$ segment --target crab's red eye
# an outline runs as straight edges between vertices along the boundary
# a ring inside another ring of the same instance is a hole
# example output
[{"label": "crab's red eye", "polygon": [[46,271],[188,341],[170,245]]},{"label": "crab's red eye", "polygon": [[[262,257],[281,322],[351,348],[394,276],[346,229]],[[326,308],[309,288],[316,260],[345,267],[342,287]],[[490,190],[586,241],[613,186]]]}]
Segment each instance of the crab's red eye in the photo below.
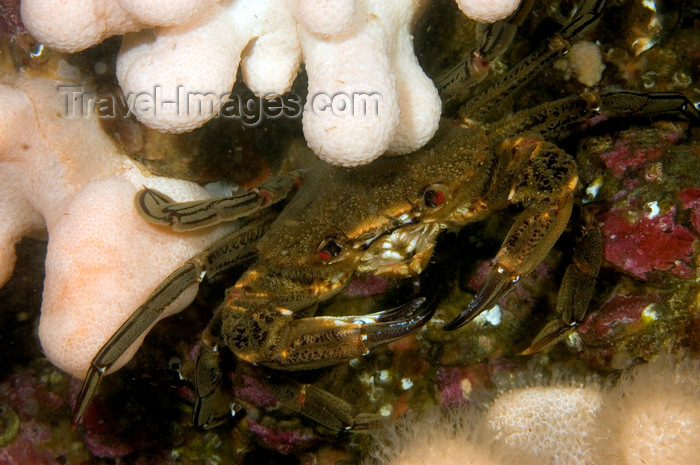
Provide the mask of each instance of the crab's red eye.
[{"label": "crab's red eye", "polygon": [[318,249],[318,256],[321,260],[326,261],[330,260],[338,256],[342,251],[341,246],[332,238],[326,238],[321,244]]},{"label": "crab's red eye", "polygon": [[445,202],[446,197],[444,191],[440,190],[429,189],[424,192],[424,201],[427,206],[431,207],[435,207]]}]

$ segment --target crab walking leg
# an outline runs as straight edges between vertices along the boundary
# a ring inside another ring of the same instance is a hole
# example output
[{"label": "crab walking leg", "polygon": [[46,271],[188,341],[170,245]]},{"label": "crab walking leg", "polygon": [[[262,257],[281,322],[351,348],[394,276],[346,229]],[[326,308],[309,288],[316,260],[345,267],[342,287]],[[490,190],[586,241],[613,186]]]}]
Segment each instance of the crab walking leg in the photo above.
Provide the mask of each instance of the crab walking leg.
[{"label": "crab walking leg", "polygon": [[274,177],[260,186],[238,195],[203,200],[184,202],[176,202],[167,196],[154,189],[145,188],[138,192],[135,198],[135,206],[140,215],[147,221],[151,223],[171,226],[174,231],[189,231],[209,227],[222,222],[235,220],[270,206],[286,198],[293,189],[301,183],[301,173],[295,171],[284,176]]},{"label": "crab walking leg", "polygon": [[483,93],[470,100],[459,110],[459,117],[469,125],[475,122],[483,122],[488,120],[489,113],[514,92],[520,88],[547,66],[555,61],[568,47],[570,40],[593,24],[598,19],[606,5],[607,0],[586,0],[573,17],[549,43],[532,53],[492,85]]},{"label": "crab walking leg", "polygon": [[482,81],[487,74],[492,62],[500,56],[510,45],[517,30],[529,13],[534,0],[525,0],[520,6],[510,17],[487,25],[482,42],[478,49],[474,50],[466,61],[459,64],[436,79],[436,85],[442,101],[444,115],[452,115],[467,99],[469,89]]},{"label": "crab walking leg", "polygon": [[294,395],[283,399],[287,407],[318,421],[328,427],[335,430],[349,429],[360,430],[367,424],[361,417],[370,418],[377,420],[382,417],[375,415],[364,415],[359,418],[355,415],[351,405],[334,395],[313,385],[308,384],[296,385],[295,389],[290,393]]},{"label": "crab walking leg", "polygon": [[494,140],[501,140],[528,132],[536,133],[544,139],[555,139],[562,131],[578,124],[586,126],[614,117],[646,117],[662,115],[681,116],[691,121],[700,119],[697,109],[690,100],[682,94],[677,93],[655,92],[646,93],[629,91],[606,91],[598,93],[592,92],[579,96],[573,96],[542,104],[524,111],[493,125],[491,130]]},{"label": "crab walking leg", "polygon": [[262,215],[236,231],[226,236],[192,258],[166,278],[150,295],[146,300],[105,344],[92,360],[73,411],[72,422],[74,426],[79,422],[96,391],[102,377],[126,350],[157,321],[166,307],[170,304],[191,284],[201,282],[206,276],[210,277],[250,258],[254,252],[257,240],[263,235],[276,216],[272,211],[266,211]]},{"label": "crab walking leg", "polygon": [[[464,325],[494,304],[518,282],[521,276],[528,274],[542,261],[566,227],[573,207],[573,194],[578,182],[574,160],[570,156],[551,143],[525,138],[515,138],[505,141],[500,150],[514,152],[513,162],[506,168],[506,178],[514,180],[507,195],[507,204],[527,204],[526,208],[515,221],[492,263],[483,287],[466,308],[451,322],[444,326],[444,330],[454,330]],[[494,201],[500,203],[498,198],[503,194],[499,185],[493,187]]]},{"label": "crab walking leg", "polygon": [[218,340],[216,336],[211,333],[212,329],[220,329],[221,315],[219,310],[203,333],[199,343],[199,352],[196,357],[193,382],[196,394],[193,410],[193,422],[195,426],[207,429],[214,427],[223,422],[226,417],[225,413],[231,412],[230,408],[223,408],[228,400],[221,393],[220,388],[222,377],[219,360]]},{"label": "crab walking leg", "polygon": [[607,91],[599,93],[600,103],[600,112],[604,115],[612,117],[631,116],[640,117],[664,115],[681,115],[690,120],[697,121],[700,117],[698,110],[690,100],[682,94],[669,92],[656,92],[644,93],[629,91]]},{"label": "crab walking leg", "polygon": [[[527,207],[512,227],[487,276],[484,286],[464,311],[443,329],[450,330],[459,328],[487,309],[512,288],[513,284],[530,271],[541,261],[563,231],[571,213],[573,193],[578,181],[573,160],[554,145],[534,139],[510,137],[518,133],[529,132],[539,137],[552,137],[562,129],[577,123],[586,123],[593,116],[611,117],[632,116],[642,117],[666,114],[680,115],[691,120],[699,119],[698,110],[684,95],[675,93],[642,93],[627,91],[607,91],[599,94],[591,93],[586,98],[572,97],[541,105],[493,126],[492,132],[498,140],[505,138],[505,142],[497,149],[500,160],[513,160],[500,170],[496,178],[514,179],[509,192],[506,184],[493,184],[483,204],[490,204],[497,208],[516,203],[529,203]],[[580,281],[582,289],[565,289],[565,292],[585,292],[588,276],[597,275],[597,269],[590,261],[578,260],[582,273],[570,271],[583,279],[569,278],[573,282]],[[563,320],[573,326],[583,318],[582,309],[569,306],[561,308]],[[595,248],[595,232],[591,232],[586,239],[586,248]],[[560,190],[553,190],[554,186],[560,186]],[[513,151],[512,158],[507,152]]]},{"label": "crab walking leg", "polygon": [[385,419],[378,414],[364,413],[357,414],[353,406],[335,395],[312,384],[303,384],[281,376],[273,376],[266,380],[267,387],[271,389],[277,399],[280,406],[302,414],[335,431],[347,430],[358,431],[370,429],[375,429]]},{"label": "crab walking leg", "polygon": [[[236,302],[229,301],[216,315],[203,335],[195,367],[194,383],[197,394],[193,412],[193,423],[199,427],[210,428],[222,422],[220,385],[222,374],[219,365],[219,342],[230,347],[237,357],[248,362],[286,370],[297,370],[324,367],[364,355],[372,348],[411,334],[428,321],[435,312],[435,305],[423,306],[425,299],[419,298],[399,307],[365,316],[294,318],[292,310],[252,302],[262,297],[262,291],[256,297],[251,289],[247,291],[251,299],[246,307],[246,292],[240,293],[236,288],[252,287],[248,284],[237,284],[231,293]],[[346,403],[328,393],[322,394],[317,388],[298,388],[298,399],[288,392],[284,402],[301,413],[333,429],[364,429],[376,418],[369,416],[353,417]],[[310,299],[288,294],[283,299],[309,305]],[[247,281],[245,274],[238,283]],[[280,296],[274,292],[268,297]]]},{"label": "crab walking leg", "polygon": [[[313,385],[300,383],[294,380],[271,374],[265,378],[265,386],[272,391],[277,402],[277,406],[268,406],[268,408],[285,408],[300,413],[325,426],[336,431],[352,429],[364,429],[380,417],[373,415],[356,415],[352,406],[336,396]],[[222,375],[219,365],[218,350],[205,341],[200,347],[195,369],[194,385],[197,395],[195,399],[193,411],[193,422],[195,426],[207,429],[217,426],[231,416],[230,398],[220,391]]]},{"label": "crab walking leg", "polygon": [[[276,405],[268,405],[267,409],[285,408],[299,413],[335,431],[376,429],[384,418],[379,415],[367,413],[357,413],[353,406],[342,399],[314,385],[301,383],[288,377],[267,372],[263,382],[266,388],[272,392],[276,401]],[[217,426],[232,415],[231,398],[219,391],[222,374],[219,368],[217,351],[205,344],[197,360],[195,383],[195,388],[198,395],[194,402],[193,421],[196,426],[207,429]],[[247,405],[243,400],[242,405],[246,410],[257,407]]]},{"label": "crab walking leg", "polygon": [[534,353],[563,335],[570,332],[582,323],[587,313],[588,307],[592,297],[602,258],[602,240],[600,231],[594,223],[594,219],[588,214],[587,223],[583,230],[582,236],[578,240],[572,263],[567,268],[559,290],[557,302],[557,313],[561,316],[545,326],[535,338],[529,347],[522,352],[523,356]]}]

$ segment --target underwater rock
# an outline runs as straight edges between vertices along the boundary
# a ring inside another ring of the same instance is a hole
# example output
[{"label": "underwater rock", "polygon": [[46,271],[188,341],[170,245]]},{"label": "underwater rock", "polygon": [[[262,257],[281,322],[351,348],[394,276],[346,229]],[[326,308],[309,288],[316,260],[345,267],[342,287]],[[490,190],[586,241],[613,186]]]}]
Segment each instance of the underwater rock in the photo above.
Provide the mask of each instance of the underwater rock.
[{"label": "underwater rock", "polygon": [[369,274],[371,275],[356,278],[342,291],[344,295],[353,296],[358,296],[367,297],[381,293],[385,291],[389,288],[390,284],[388,280],[379,276]]},{"label": "underwater rock", "polygon": [[[589,157],[588,167],[598,157],[609,171],[589,185],[587,192],[595,196],[594,210],[601,229],[605,260],[631,275],[644,280],[670,280],[695,277],[698,234],[693,231],[697,216],[693,208],[697,205],[698,194],[696,186],[700,183],[700,165],[693,145],[683,145],[688,133],[686,125],[673,123],[658,123],[653,128],[628,129],[615,136],[597,136],[587,140],[578,158]],[[584,168],[583,176],[592,176]]]},{"label": "underwater rock", "polygon": [[439,403],[443,408],[468,405],[473,395],[472,390],[478,387],[482,387],[490,378],[487,364],[483,363],[462,368],[452,367],[441,367],[437,370],[436,376]]},{"label": "underwater rock", "polygon": [[683,226],[675,223],[676,212],[674,208],[662,214],[651,214],[632,208],[614,209],[599,216],[603,237],[604,257],[613,264],[639,278],[645,279],[649,271],[669,271],[680,278],[689,278],[693,276],[691,261],[694,251],[693,245],[698,236]]},{"label": "underwater rock", "polygon": [[66,463],[66,459],[73,460],[82,459],[87,457],[78,436],[70,430],[68,418],[68,377],[46,364],[38,369],[28,368],[9,375],[0,382],[0,419],[2,423],[0,429],[0,464],[6,465],[23,464],[54,465]]},{"label": "underwater rock", "polygon": [[268,423],[265,419],[259,423],[249,419],[247,422],[249,430],[254,434],[268,447],[283,454],[287,454],[308,448],[320,441],[320,437],[314,434],[310,428],[301,426],[296,421]]},{"label": "underwater rock", "polygon": [[689,209],[691,214],[691,221],[695,229],[696,233],[700,234],[700,188],[691,187],[682,191],[677,195],[682,202],[682,209]]}]

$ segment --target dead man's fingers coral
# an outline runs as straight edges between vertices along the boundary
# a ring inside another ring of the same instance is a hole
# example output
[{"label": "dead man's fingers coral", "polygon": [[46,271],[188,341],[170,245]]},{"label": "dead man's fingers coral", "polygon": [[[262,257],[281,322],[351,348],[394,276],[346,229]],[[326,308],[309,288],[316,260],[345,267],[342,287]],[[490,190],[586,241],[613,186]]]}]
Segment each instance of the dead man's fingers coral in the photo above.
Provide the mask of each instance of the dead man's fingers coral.
[{"label": "dead man's fingers coral", "polygon": [[[228,228],[216,228],[208,232],[179,235],[146,223],[135,212],[133,202],[134,193],[144,185],[158,189],[179,200],[194,200],[209,196],[206,190],[194,183],[154,176],[125,156],[104,132],[94,115],[67,115],[59,89],[62,82],[39,78],[29,78],[19,74],[4,76],[6,83],[0,86],[0,208],[3,219],[0,232],[0,287],[10,277],[14,266],[16,243],[25,235],[48,235],[49,241],[39,334],[43,349],[50,361],[71,374],[83,377],[95,353],[130,315],[152,289],[186,259],[207,246],[227,232]],[[190,292],[170,308],[170,314],[185,307],[194,296]],[[123,364],[138,346],[137,342],[119,364]]]},{"label": "dead man's fingers coral", "polygon": [[[78,51],[116,34],[125,34],[117,66],[118,80],[128,100],[146,94],[152,97],[149,103],[129,106],[137,118],[148,126],[162,131],[179,133],[192,130],[224,111],[229,100],[239,64],[245,84],[259,97],[267,98],[287,92],[295,79],[302,52],[309,80],[309,93],[303,119],[304,131],[310,146],[320,157],[331,163],[346,166],[366,164],[384,153],[397,154],[409,153],[427,143],[436,130],[440,112],[440,101],[435,87],[419,66],[413,51],[411,29],[429,0],[252,0],[149,2],[126,0],[91,1],[23,0],[22,14],[29,31],[45,45],[67,52]],[[514,0],[490,2],[460,0],[458,4],[465,13],[477,21],[495,21],[508,15],[519,3]]]}]

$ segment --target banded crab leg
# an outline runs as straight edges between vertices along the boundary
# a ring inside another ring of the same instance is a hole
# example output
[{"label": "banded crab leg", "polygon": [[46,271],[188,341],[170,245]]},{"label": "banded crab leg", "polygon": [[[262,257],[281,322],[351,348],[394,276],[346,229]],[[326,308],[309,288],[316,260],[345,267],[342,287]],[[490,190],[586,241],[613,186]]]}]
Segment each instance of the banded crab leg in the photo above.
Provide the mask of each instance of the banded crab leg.
[{"label": "banded crab leg", "polygon": [[[194,409],[194,424],[199,427],[210,428],[219,424],[228,412],[222,405],[220,387],[222,375],[219,365],[219,346],[222,342],[230,347],[238,357],[249,362],[286,370],[298,370],[328,366],[367,354],[370,349],[405,336],[417,330],[431,318],[435,310],[435,305],[424,305],[425,298],[417,298],[399,307],[359,317],[321,317],[299,318],[275,322],[263,329],[259,323],[269,320],[269,314],[261,317],[258,311],[247,313],[247,317],[253,320],[255,331],[251,331],[249,327],[228,338],[224,335],[232,330],[227,324],[241,323],[243,311],[238,309],[237,316],[226,315],[225,309],[221,309],[205,333],[196,362],[193,384],[197,393]],[[351,405],[336,396],[314,386],[287,380],[270,384],[280,405],[298,412],[334,430],[365,430],[378,423],[379,416],[371,414],[355,414]],[[251,354],[252,347],[248,347],[248,353],[240,353],[250,343],[257,345],[255,354]],[[285,327],[291,327],[290,331],[285,331]]]},{"label": "banded crab leg", "polygon": [[520,354],[525,355],[533,354],[560,337],[572,331],[582,323],[587,313],[589,304],[592,298],[602,258],[602,239],[600,231],[591,215],[584,211],[586,218],[586,223],[578,240],[572,262],[566,269],[558,294],[556,311],[559,317],[546,325],[525,350]]},{"label": "banded crab leg", "polygon": [[542,104],[518,113],[492,126],[491,132],[493,140],[501,140],[531,131],[547,139],[555,139],[564,130],[577,125],[588,127],[611,118],[628,117],[640,118],[665,115],[676,118],[681,117],[690,121],[696,121],[700,119],[699,111],[692,102],[682,94],[666,92],[605,91],[597,93],[590,92],[581,96],[573,96]]},{"label": "banded crab leg", "polygon": [[384,418],[377,414],[365,413],[356,414],[352,405],[325,390],[311,384],[303,384],[275,375],[269,382],[269,386],[281,406],[304,415],[329,428],[336,431],[363,431],[380,427]]},{"label": "banded crab leg", "polygon": [[[699,120],[698,109],[683,94],[667,93],[641,93],[625,91],[610,91],[592,95],[587,99],[572,97],[541,105],[516,115],[502,123],[494,126],[492,133],[497,141],[502,136],[507,138],[497,150],[503,168],[494,178],[512,179],[510,183],[493,185],[487,194],[488,204],[504,207],[514,203],[524,203],[528,205],[513,225],[493,262],[482,289],[459,316],[445,326],[444,330],[454,330],[466,324],[492,305],[510,290],[520,277],[530,272],[544,257],[565,228],[572,209],[573,195],[578,181],[573,160],[565,153],[552,144],[540,141],[535,138],[508,136],[523,131],[535,131],[539,135],[551,136],[570,124],[589,122],[592,117],[646,116],[673,114],[692,120]],[[591,250],[598,250],[595,228],[591,226],[583,242],[583,254],[574,258],[576,267],[582,272],[570,271],[582,279],[571,278],[565,284],[560,311],[567,326],[575,326],[583,319],[588,302],[576,301],[569,295],[590,295],[586,289],[598,274]],[[544,346],[537,341],[551,341],[558,336],[557,331],[566,331],[553,329],[553,334],[540,334],[534,344],[537,348]]]},{"label": "banded crab leg", "polygon": [[607,0],[585,0],[571,20],[546,44],[529,55],[500,79],[492,85],[483,93],[469,100],[459,111],[459,117],[467,125],[471,126],[488,120],[489,113],[507,98],[529,81],[548,65],[552,63],[565,52],[569,45],[569,41],[592,25],[599,18],[607,3]]},{"label": "banded crab leg", "polygon": [[268,207],[286,198],[291,191],[301,183],[301,172],[295,171],[284,176],[274,177],[261,185],[238,195],[186,202],[176,202],[167,196],[154,189],[145,188],[138,192],[135,198],[135,204],[138,212],[147,221],[154,224],[170,225],[174,231],[189,231],[209,227],[221,222],[232,221]]},{"label": "banded crab leg", "polygon": [[526,208],[518,217],[508,233],[500,249],[492,262],[483,287],[466,308],[452,321],[444,326],[444,330],[454,330],[464,325],[494,304],[518,282],[521,276],[528,274],[542,261],[566,227],[573,207],[573,194],[578,184],[575,163],[571,157],[551,143],[531,138],[522,137],[507,139],[500,148],[499,152],[510,152],[514,154],[511,161],[505,168],[505,179],[511,179],[511,183],[493,186],[487,197],[491,199],[487,203],[503,206],[514,204],[527,204]]},{"label": "banded crab leg", "polygon": [[436,86],[440,94],[443,106],[443,114],[452,115],[467,98],[470,89],[484,79],[493,61],[499,57],[509,47],[518,28],[523,22],[531,10],[533,0],[525,0],[513,14],[504,20],[491,23],[486,26],[481,44],[478,49],[474,50],[466,61],[457,65],[436,79]]},{"label": "banded crab leg", "polygon": [[[362,431],[380,427],[384,419],[381,415],[369,413],[360,413],[348,402],[321,388],[312,384],[301,383],[289,377],[261,367],[242,367],[243,376],[254,376],[262,385],[262,390],[268,390],[272,395],[275,403],[269,402],[264,406],[267,411],[283,408],[299,413],[334,431]],[[205,381],[212,383],[208,392],[201,391],[203,379],[193,380],[199,394],[209,395],[195,399],[194,418],[195,425],[208,429],[217,426],[236,413],[239,405],[247,411],[256,411],[258,407],[240,399],[234,399],[233,409],[231,397],[220,392],[221,373],[217,371],[218,367],[215,356],[212,352],[206,352],[197,361],[203,373],[202,365],[212,369],[208,373],[214,377]]]},{"label": "banded crab leg", "polygon": [[172,303],[186,288],[231,267],[248,260],[254,255],[256,244],[272,223],[276,216],[274,212],[266,210],[259,217],[250,221],[238,230],[222,238],[208,248],[191,258],[166,278],[149,296],[146,300],[105,344],[93,358],[75,405],[72,416],[72,426],[77,425],[98,388],[101,378],[133,343],[146,332],[151,325],[159,319],[168,305]]}]

